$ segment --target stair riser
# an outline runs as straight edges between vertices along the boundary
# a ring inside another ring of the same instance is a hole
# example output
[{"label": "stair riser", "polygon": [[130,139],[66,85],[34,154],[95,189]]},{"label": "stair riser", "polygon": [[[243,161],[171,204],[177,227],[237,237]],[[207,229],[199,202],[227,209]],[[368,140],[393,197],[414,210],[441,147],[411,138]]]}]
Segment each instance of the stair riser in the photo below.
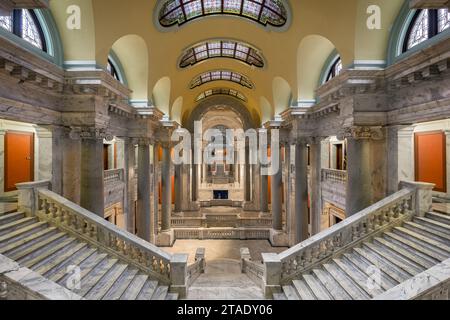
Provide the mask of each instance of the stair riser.
[{"label": "stair riser", "polygon": [[439,222],[443,223],[447,225],[450,225],[450,218],[447,218],[435,215],[430,214],[426,214],[425,217]]},{"label": "stair riser", "polygon": [[48,227],[44,226],[40,226],[33,228],[33,229],[19,235],[11,239],[9,239],[5,241],[1,241],[0,244],[0,249],[15,242],[19,241],[30,236],[46,229]]},{"label": "stair riser", "polygon": [[0,217],[0,226],[11,223],[12,222],[25,218],[25,214],[21,213],[23,214],[12,215],[14,216],[7,215],[3,215],[5,216]]},{"label": "stair riser", "polygon": [[405,229],[406,228],[412,231],[420,234],[436,241],[443,243],[448,246],[450,246],[450,240],[447,239],[438,235],[436,235],[432,233],[410,225],[405,225]]},{"label": "stair riser", "polygon": [[448,253],[445,251],[438,248],[433,245],[423,242],[416,238],[412,236],[405,234],[404,233],[397,230],[395,230],[392,232],[406,239],[431,251],[443,256],[448,256]]},{"label": "stair riser", "polygon": [[440,232],[450,235],[450,226],[449,228],[445,228],[432,223],[427,221],[424,221],[416,219],[413,221],[419,224],[420,224],[437,231]]},{"label": "stair riser", "polygon": [[16,231],[20,229],[33,224],[37,222],[37,219],[33,219],[19,224],[15,226],[11,227],[6,230],[0,231],[0,237],[12,232]]},{"label": "stair riser", "polygon": [[[33,246],[38,244],[39,243],[44,241],[57,234],[58,233],[56,230],[54,231],[44,235],[17,248],[13,250],[8,252],[6,255],[11,256],[11,257],[17,254],[27,250]],[[27,254],[27,258],[32,257],[30,256],[35,257],[35,256],[48,250],[51,249],[52,244],[54,244],[56,240],[51,243],[51,244],[39,249],[28,255]],[[62,238],[58,239],[59,240]]]}]

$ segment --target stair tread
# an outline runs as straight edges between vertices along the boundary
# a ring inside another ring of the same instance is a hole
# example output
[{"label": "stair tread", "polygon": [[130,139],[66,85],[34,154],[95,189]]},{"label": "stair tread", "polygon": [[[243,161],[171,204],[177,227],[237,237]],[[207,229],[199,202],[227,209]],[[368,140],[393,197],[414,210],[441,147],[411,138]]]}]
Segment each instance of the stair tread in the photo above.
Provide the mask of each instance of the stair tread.
[{"label": "stair tread", "polygon": [[81,290],[78,290],[76,293],[81,296],[84,297],[89,293],[91,289],[95,287],[104,276],[115,266],[119,259],[108,258],[100,264],[94,267],[94,268],[84,279],[82,276],[81,286]]},{"label": "stair tread", "polygon": [[395,256],[390,252],[386,249],[381,248],[375,244],[371,243],[365,243],[364,246],[373,252],[375,252],[378,256],[394,266],[399,268],[412,276],[414,276],[426,270],[425,268],[421,268],[417,266],[413,266],[410,262],[404,261],[401,257]]},{"label": "stair tread", "polygon": [[93,248],[89,248],[81,253],[80,255],[76,255],[75,257],[71,257],[63,263],[62,264],[57,266],[58,271],[51,273],[53,274],[45,275],[51,280],[60,284],[61,284],[61,280],[67,276],[67,267],[73,265],[78,266],[82,269],[83,264],[90,259],[91,259],[97,255],[97,249]]},{"label": "stair tread", "polygon": [[122,275],[110,289],[108,293],[101,299],[106,300],[119,300],[124,293],[130,286],[133,280],[138,272],[138,269],[127,269]]},{"label": "stair tread", "polygon": [[30,269],[34,269],[33,267],[56,253],[66,247],[70,244],[76,241],[76,239],[74,238],[68,238],[59,244],[53,247],[47,251],[36,257],[32,259],[22,263],[21,264]]},{"label": "stair tread", "polygon": [[302,300],[317,300],[317,298],[311,290],[304,281],[305,280],[294,280],[292,283],[294,288],[295,288],[297,294],[300,298]]},{"label": "stair tread", "polygon": [[13,221],[3,225],[0,225],[0,233],[3,232],[5,232],[16,227],[19,227],[24,224],[28,222],[35,221],[37,222],[37,218],[33,217],[25,217],[25,218]]},{"label": "stair tread", "polygon": [[[30,225],[20,229],[16,230],[1,237],[0,238],[0,244],[9,240],[12,240],[17,237],[23,234],[31,231],[34,229],[42,227],[48,224],[45,222],[37,222],[37,223]],[[57,228],[51,228],[54,230]]]},{"label": "stair tread", "polygon": [[282,301],[288,300],[285,294],[283,293],[274,293],[273,295],[273,299],[275,300]]},{"label": "stair tread", "polygon": [[136,299],[137,300],[151,300],[154,293],[158,285],[158,283],[157,281],[147,280],[141,290]]},{"label": "stair tread", "polygon": [[26,256],[27,256],[45,247],[59,239],[60,239],[66,235],[67,234],[63,232],[59,232],[42,241],[39,242],[24,250],[20,250],[20,251],[14,254],[9,254],[10,259],[18,261]]},{"label": "stair tread", "polygon": [[438,228],[442,230],[442,229],[448,231],[448,234],[450,234],[450,225],[445,224],[435,220],[424,217],[415,217],[414,220],[415,221],[422,224],[422,225],[424,224],[431,225]]},{"label": "stair tread", "polygon": [[396,227],[395,229],[394,227],[394,232],[397,231],[419,240],[424,243],[426,243],[445,253],[450,254],[450,247],[440,242],[434,240],[415,232],[405,228],[401,227]]},{"label": "stair tread", "polygon": [[345,272],[347,276],[353,280],[356,285],[366,292],[369,296],[373,297],[382,293],[381,288],[369,288],[367,287],[369,277],[361,271],[355,267],[353,265],[350,261],[347,264],[345,260],[337,259],[333,259],[334,263],[344,272]]},{"label": "stair tread", "polygon": [[410,275],[405,273],[404,271],[397,267],[389,263],[385,260],[377,256],[373,253],[368,251],[365,249],[357,248],[352,249],[366,260],[367,260],[377,268],[382,270],[392,278],[400,283],[405,281],[410,278]]},{"label": "stair tread", "polygon": [[331,264],[324,264],[323,266],[326,271],[334,278],[347,293],[350,296],[355,300],[360,300],[369,299],[370,297],[366,292],[355,283],[354,283],[352,279],[348,277],[345,273],[338,268],[338,265],[329,263]]},{"label": "stair tread", "polygon": [[442,223],[442,219],[446,224],[450,224],[450,215],[448,215],[436,212],[428,212],[427,214],[426,212],[426,217],[429,217],[440,220]]},{"label": "stair tread", "polygon": [[412,231],[416,232],[436,241],[441,242],[442,242],[447,245],[450,244],[450,234],[438,231],[432,228],[419,224],[412,222],[405,222],[404,227],[408,229],[411,227]]},{"label": "stair tread", "polygon": [[396,244],[390,242],[382,238],[375,238],[374,241],[396,253],[401,255],[412,261],[414,261],[418,264],[420,264],[423,268],[428,269],[434,266],[436,264],[431,261],[420,256],[415,252],[414,251],[405,249]]},{"label": "stair tread", "polygon": [[165,300],[170,300],[174,301],[178,300],[179,296],[177,293],[168,293]]},{"label": "stair tread", "polygon": [[135,300],[141,291],[144,285],[145,285],[149,275],[139,274],[137,276],[136,275],[130,285],[124,293],[120,298],[122,300]]},{"label": "stair tread", "polygon": [[282,287],[285,297],[286,295],[287,300],[300,300],[299,296],[297,294],[295,289],[290,285],[287,285]]},{"label": "stair tread", "polygon": [[103,298],[114,285],[116,282],[122,275],[129,266],[126,264],[117,264],[112,267],[110,271],[104,275],[100,281],[93,287],[85,297],[86,299],[93,300],[99,300]]},{"label": "stair tread", "polygon": [[[38,231],[40,232],[35,233],[24,238],[22,238],[16,241],[11,241],[13,242],[9,243],[4,247],[0,248],[0,254],[4,254],[17,248],[23,245],[35,240],[39,238],[55,231],[57,229],[54,227],[50,227],[52,228],[48,228]],[[32,225],[27,232],[39,227],[40,227],[46,224],[44,223],[39,223]],[[15,237],[12,237],[8,240],[11,240]]]},{"label": "stair tread", "polygon": [[44,275],[61,264],[74,255],[74,254],[87,247],[87,243],[78,243],[72,248],[59,256],[50,262],[41,266],[35,270],[38,273]]},{"label": "stair tread", "polygon": [[307,284],[311,289],[315,295],[318,299],[319,300],[331,300],[333,299],[329,292],[324,288],[323,288],[321,284],[314,276],[308,274],[304,274],[306,275],[303,275],[303,278]]},{"label": "stair tread", "polygon": [[11,219],[16,220],[21,219],[25,217],[25,214],[22,212],[13,212],[11,213],[10,213],[3,215],[0,216],[0,225],[2,225],[11,221]]},{"label": "stair tread", "polygon": [[352,300],[351,296],[344,290],[341,286],[328,272],[321,269],[314,269],[313,272],[316,276],[317,278],[328,291],[331,296],[332,296],[334,300]]},{"label": "stair tread", "polygon": [[429,248],[405,238],[395,233],[387,232],[384,235],[385,237],[393,239],[408,246],[416,251],[420,252],[440,262],[441,262],[447,259],[445,255],[429,249]]},{"label": "stair tread", "polygon": [[158,286],[155,291],[151,299],[152,300],[165,300],[168,293],[169,287],[167,286]]}]

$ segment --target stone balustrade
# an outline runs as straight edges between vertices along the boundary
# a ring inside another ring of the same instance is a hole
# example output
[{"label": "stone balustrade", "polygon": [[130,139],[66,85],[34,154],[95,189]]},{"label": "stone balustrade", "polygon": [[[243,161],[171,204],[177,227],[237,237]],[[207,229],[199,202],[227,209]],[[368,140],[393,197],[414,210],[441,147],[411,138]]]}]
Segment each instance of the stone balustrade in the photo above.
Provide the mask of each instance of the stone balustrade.
[{"label": "stone balustrade", "polygon": [[256,262],[252,261],[251,255],[249,249],[247,248],[241,248],[240,252],[241,254],[241,271],[249,276],[255,283],[261,287],[264,287],[264,279],[265,269],[263,264],[261,263]]},{"label": "stone balustrade", "polygon": [[347,171],[338,170],[332,169],[322,169],[322,182],[327,183],[335,183],[346,184],[347,182]]},{"label": "stone balustrade", "polygon": [[195,263],[189,266],[188,267],[187,271],[188,273],[187,277],[188,281],[188,285],[191,285],[199,276],[205,272],[206,261],[205,260],[205,248],[198,248],[196,252],[195,261]]},{"label": "stone balustrade", "polygon": [[265,293],[268,297],[273,293],[279,291],[281,285],[288,283],[301,274],[319,265],[338,254],[342,253],[361,242],[399,224],[415,215],[422,215],[431,209],[433,184],[425,183],[403,182],[400,185],[401,190],[325,231],[291,248],[280,254],[263,254],[263,260],[265,265],[264,284]]},{"label": "stone balustrade", "polygon": [[124,169],[115,169],[111,170],[105,170],[104,173],[104,181],[105,185],[109,185],[118,183],[123,182],[124,182]]}]

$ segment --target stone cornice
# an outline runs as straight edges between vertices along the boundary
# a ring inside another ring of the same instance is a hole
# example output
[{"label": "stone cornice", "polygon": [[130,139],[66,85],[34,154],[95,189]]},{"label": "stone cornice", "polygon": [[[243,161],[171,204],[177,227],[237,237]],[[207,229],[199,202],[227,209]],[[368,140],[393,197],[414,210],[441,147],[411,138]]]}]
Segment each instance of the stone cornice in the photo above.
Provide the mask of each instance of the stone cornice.
[{"label": "stone cornice", "polygon": [[9,13],[13,10],[16,9],[20,9],[24,8],[29,9],[41,9],[48,8],[49,6],[49,0],[2,0],[0,3],[0,13],[5,13],[5,14]]},{"label": "stone cornice", "polygon": [[446,8],[444,7],[450,8],[450,0],[409,0],[411,9],[427,9]]}]

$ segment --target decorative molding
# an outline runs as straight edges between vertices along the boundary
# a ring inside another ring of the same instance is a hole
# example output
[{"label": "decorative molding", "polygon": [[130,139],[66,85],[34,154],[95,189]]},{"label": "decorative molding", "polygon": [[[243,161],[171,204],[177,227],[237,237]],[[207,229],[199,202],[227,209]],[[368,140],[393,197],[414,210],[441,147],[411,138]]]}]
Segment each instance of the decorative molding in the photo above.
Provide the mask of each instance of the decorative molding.
[{"label": "decorative molding", "polygon": [[382,127],[370,127],[355,126],[355,127],[344,128],[344,138],[352,138],[356,140],[370,139],[371,140],[382,140],[385,136],[384,132]]},{"label": "decorative molding", "polygon": [[114,138],[114,136],[108,132],[109,131],[105,128],[87,127],[71,127],[71,130],[69,134],[69,137],[74,140],[103,140],[112,141]]}]

